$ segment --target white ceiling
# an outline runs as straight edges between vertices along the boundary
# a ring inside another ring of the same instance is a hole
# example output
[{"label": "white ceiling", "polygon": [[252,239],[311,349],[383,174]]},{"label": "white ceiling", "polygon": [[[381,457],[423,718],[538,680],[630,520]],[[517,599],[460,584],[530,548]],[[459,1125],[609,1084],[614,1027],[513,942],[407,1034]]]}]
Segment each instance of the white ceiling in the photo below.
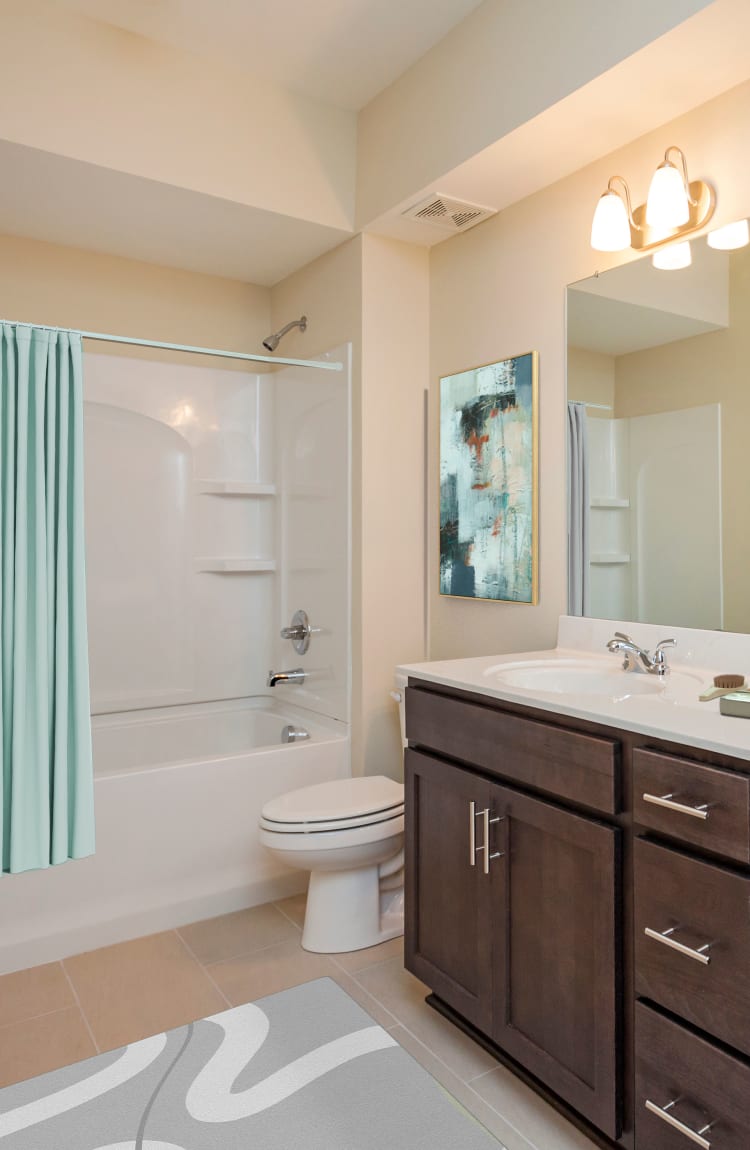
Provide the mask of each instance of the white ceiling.
[{"label": "white ceiling", "polygon": [[46,241],[269,286],[349,238],[350,232],[271,212],[20,145],[0,140],[0,232]]},{"label": "white ceiling", "polygon": [[306,0],[58,0],[59,5],[173,47],[212,55],[233,66],[270,79],[308,97],[348,109],[360,109],[399,76],[480,4],[482,0],[315,0],[315,4]]}]

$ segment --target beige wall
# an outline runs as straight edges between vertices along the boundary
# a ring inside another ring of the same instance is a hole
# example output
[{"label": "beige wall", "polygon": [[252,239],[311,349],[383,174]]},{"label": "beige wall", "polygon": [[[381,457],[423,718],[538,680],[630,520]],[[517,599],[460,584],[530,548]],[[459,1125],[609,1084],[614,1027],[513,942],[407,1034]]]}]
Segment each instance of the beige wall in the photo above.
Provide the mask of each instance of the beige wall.
[{"label": "beige wall", "polygon": [[67,327],[181,343],[257,353],[262,351],[261,342],[270,330],[270,291],[262,287],[22,238],[0,235],[0,319]]},{"label": "beige wall", "polygon": [[366,234],[338,247],[272,289],[272,325],[276,327],[304,312],[310,319],[307,333],[293,332],[283,346],[289,355],[312,355],[351,340],[353,348],[352,443],[353,500],[352,565],[353,632],[352,736],[354,773],[400,775],[401,760],[396,706],[389,696],[396,664],[424,657],[424,478],[423,397],[428,375],[428,254],[424,249]]},{"label": "beige wall", "polygon": [[511,208],[466,234],[435,247],[431,254],[431,352],[430,491],[437,491],[437,379],[471,365],[535,349],[540,352],[540,599],[538,607],[449,600],[438,595],[436,500],[430,500],[430,573],[431,657],[439,658],[548,647],[554,643],[558,618],[566,602],[565,414],[565,346],[564,305],[565,285],[622,261],[593,251],[589,245],[591,218],[596,202],[610,175],[621,171],[629,180],[636,202],[644,200],[651,175],[668,143],[677,143],[686,150],[693,178],[710,178],[718,188],[717,225],[750,214],[750,153],[746,145],[750,108],[750,84],[744,84]]},{"label": "beige wall", "polygon": [[748,573],[750,569],[750,516],[745,508],[748,444],[750,437],[750,326],[750,247],[732,254],[730,258],[730,328],[619,357],[616,361],[616,417],[625,417],[652,414],[694,407],[716,402],[721,404],[723,521],[722,534],[724,590],[724,626],[726,630],[750,632],[750,595],[748,591]]},{"label": "beige wall", "polygon": [[583,402],[608,407],[609,411],[589,406],[587,413],[590,418],[613,418],[615,402],[615,357],[582,348],[569,346],[567,350],[567,397],[569,401]]}]

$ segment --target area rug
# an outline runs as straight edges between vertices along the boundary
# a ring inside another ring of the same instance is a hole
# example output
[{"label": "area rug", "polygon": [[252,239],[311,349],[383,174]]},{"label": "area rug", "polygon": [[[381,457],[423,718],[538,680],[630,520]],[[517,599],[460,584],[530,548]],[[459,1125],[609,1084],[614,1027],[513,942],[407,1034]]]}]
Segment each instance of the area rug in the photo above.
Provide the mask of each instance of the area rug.
[{"label": "area rug", "polygon": [[381,1027],[333,981],[326,977],[0,1090],[0,1150],[498,1150],[498,1143]]}]

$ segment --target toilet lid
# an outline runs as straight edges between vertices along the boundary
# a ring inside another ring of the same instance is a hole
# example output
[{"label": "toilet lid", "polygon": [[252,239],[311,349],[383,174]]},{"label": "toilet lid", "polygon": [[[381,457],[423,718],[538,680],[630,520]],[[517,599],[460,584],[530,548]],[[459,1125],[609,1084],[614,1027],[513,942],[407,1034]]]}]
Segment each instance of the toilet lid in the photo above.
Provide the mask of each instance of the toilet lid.
[{"label": "toilet lid", "polygon": [[367,776],[343,779],[299,789],[273,799],[266,803],[261,811],[263,820],[280,823],[326,823],[356,819],[382,812],[395,813],[396,808],[403,808],[404,796],[404,786],[385,776]]}]

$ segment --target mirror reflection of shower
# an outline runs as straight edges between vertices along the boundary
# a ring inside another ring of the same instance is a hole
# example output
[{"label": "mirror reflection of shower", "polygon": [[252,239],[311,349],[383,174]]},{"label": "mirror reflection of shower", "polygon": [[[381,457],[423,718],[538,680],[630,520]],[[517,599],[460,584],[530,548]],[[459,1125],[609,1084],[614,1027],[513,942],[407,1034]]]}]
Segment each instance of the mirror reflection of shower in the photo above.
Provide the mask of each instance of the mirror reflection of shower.
[{"label": "mirror reflection of shower", "polygon": [[282,338],[292,329],[299,327],[301,332],[305,333],[307,326],[307,317],[304,315],[297,320],[291,321],[284,326],[278,331],[271,334],[263,340],[263,347],[272,353],[276,350]]}]

